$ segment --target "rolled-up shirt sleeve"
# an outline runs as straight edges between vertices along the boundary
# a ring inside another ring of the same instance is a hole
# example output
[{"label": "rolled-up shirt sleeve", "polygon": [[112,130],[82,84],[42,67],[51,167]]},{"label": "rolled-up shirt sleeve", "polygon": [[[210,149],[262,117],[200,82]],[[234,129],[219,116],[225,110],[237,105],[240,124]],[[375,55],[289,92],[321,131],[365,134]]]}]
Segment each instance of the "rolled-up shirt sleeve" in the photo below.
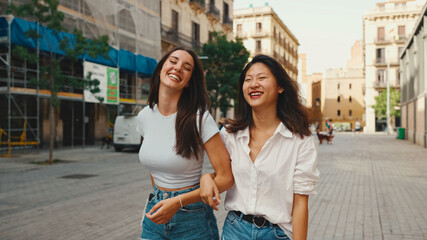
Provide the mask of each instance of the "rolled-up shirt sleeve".
[{"label": "rolled-up shirt sleeve", "polygon": [[298,194],[307,195],[316,195],[316,185],[319,179],[319,172],[317,168],[317,156],[318,152],[317,149],[317,145],[313,137],[311,136],[304,139],[302,147],[299,149],[295,167],[293,181],[293,185],[294,193]]}]

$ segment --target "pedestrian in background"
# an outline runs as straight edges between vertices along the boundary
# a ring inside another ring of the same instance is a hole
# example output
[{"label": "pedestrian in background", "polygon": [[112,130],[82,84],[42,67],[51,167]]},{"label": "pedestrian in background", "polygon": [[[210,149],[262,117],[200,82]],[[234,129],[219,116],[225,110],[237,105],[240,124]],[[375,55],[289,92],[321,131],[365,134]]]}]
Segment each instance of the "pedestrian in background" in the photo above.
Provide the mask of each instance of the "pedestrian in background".
[{"label": "pedestrian in background", "polygon": [[[224,206],[229,211],[223,226],[222,239],[226,240],[243,239],[305,239],[307,235],[308,221],[308,196],[316,193],[315,186],[319,178],[319,173],[317,169],[317,145],[309,129],[308,111],[300,102],[297,83],[291,79],[280,64],[272,58],[264,55],[258,55],[247,64],[240,76],[239,83],[238,102],[235,120],[229,120],[229,124],[221,130],[221,135],[230,155],[235,184],[227,193]],[[212,179],[213,175],[203,175],[201,182],[202,200],[207,203],[212,201],[215,191],[215,183]]]},{"label": "pedestrian in background", "polygon": [[217,125],[207,110],[209,106],[209,102],[202,64],[194,52],[183,48],[175,48],[165,55],[159,62],[151,79],[148,101],[149,105],[138,114],[138,121],[137,131],[145,138],[139,152],[139,160],[151,171],[151,179],[154,189],[148,200],[145,216],[142,225],[142,239],[218,239],[219,235],[215,216],[211,207],[201,201],[199,185],[202,171],[204,153],[206,152],[215,172],[214,181],[217,186],[215,194],[219,200],[219,193],[228,189],[233,185],[233,179],[229,156],[220,137]]},{"label": "pedestrian in background", "polygon": [[355,128],[355,132],[360,132],[361,130],[361,125],[359,120],[358,119],[357,117],[356,119]]}]

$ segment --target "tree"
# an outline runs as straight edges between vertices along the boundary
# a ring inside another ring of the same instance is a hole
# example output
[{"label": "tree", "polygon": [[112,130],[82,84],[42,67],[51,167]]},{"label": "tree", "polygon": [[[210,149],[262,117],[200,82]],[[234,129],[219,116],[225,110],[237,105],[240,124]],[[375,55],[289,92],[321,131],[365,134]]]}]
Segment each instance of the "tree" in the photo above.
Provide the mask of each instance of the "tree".
[{"label": "tree", "polygon": [[[90,74],[81,78],[75,77],[74,70],[74,65],[83,55],[88,54],[92,57],[102,56],[107,59],[110,48],[108,44],[108,36],[103,36],[97,39],[88,40],[84,38],[82,32],[75,29],[73,32],[74,38],[63,37],[58,45],[54,43],[53,39],[47,39],[49,51],[37,53],[35,51],[22,46],[15,46],[13,51],[18,57],[31,63],[39,63],[39,80],[35,79],[30,79],[31,83],[35,84],[41,88],[46,89],[50,91],[49,103],[50,107],[49,114],[50,132],[49,163],[53,164],[53,152],[55,136],[54,126],[55,118],[54,111],[59,105],[60,101],[57,93],[66,86],[75,88],[88,89],[93,93],[100,92],[98,79],[92,79]],[[48,28],[53,30],[53,34],[60,39],[59,34],[66,29],[62,25],[64,18],[64,14],[57,9],[59,4],[57,0],[32,0],[28,3],[19,5],[9,4],[7,12],[19,17],[23,17],[34,21],[38,24],[44,25]],[[36,40],[43,37],[37,30],[30,30],[24,33],[27,37]],[[65,74],[61,66],[66,64],[71,66],[71,76]],[[59,49],[64,50],[65,54],[58,54],[56,50]],[[102,102],[102,98],[98,99]]]},{"label": "tree", "polygon": [[[382,90],[380,94],[379,95],[375,97],[376,103],[373,107],[378,118],[383,119],[387,118],[387,90]],[[400,117],[400,107],[399,109],[400,101],[400,91],[393,88],[390,88],[390,116]]]},{"label": "tree", "polygon": [[230,107],[234,107],[230,103],[232,99],[236,100],[238,85],[238,81],[241,71],[248,60],[249,53],[244,46],[241,40],[238,39],[234,41],[227,41],[226,36],[222,33],[213,32],[212,36],[213,36],[212,40],[202,46],[202,54],[208,58],[204,62],[204,67],[207,72],[206,78],[207,88],[210,96],[211,104],[215,116],[216,109],[219,108],[224,114]]}]

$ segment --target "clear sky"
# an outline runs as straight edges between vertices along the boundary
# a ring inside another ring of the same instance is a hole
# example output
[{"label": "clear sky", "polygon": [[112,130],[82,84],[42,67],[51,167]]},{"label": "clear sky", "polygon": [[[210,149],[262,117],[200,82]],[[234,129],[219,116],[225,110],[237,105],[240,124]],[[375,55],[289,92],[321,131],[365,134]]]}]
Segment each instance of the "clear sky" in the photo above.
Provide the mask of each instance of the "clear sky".
[{"label": "clear sky", "polygon": [[303,0],[234,0],[234,9],[248,8],[251,3],[255,7],[263,6],[268,3],[284,23],[296,37],[300,44],[298,52],[307,54],[307,74],[318,72],[322,72],[329,68],[338,68],[345,67],[347,61],[350,57],[351,48],[356,40],[362,40],[363,36],[363,16],[366,10],[375,9],[377,2],[386,2],[387,0]]}]

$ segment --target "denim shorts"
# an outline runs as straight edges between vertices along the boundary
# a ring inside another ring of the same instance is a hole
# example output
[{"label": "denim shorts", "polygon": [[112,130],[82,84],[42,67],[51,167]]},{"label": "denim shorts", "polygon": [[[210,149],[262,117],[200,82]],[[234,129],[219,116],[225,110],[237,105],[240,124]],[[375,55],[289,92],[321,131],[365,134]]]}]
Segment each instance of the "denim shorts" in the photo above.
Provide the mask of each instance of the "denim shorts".
[{"label": "denim shorts", "polygon": [[281,228],[276,225],[274,226],[270,224],[259,228],[254,224],[244,220],[242,218],[243,215],[239,216],[235,213],[230,211],[225,219],[221,239],[224,240],[248,239],[253,240],[274,240],[279,239],[286,240],[290,240],[289,238]]},{"label": "denim shorts", "polygon": [[[165,224],[157,224],[153,222],[145,216],[142,223],[142,230],[141,239],[174,239],[181,240],[179,239],[192,240],[207,239],[218,240],[219,236],[217,222],[212,208],[202,202],[197,202],[199,203],[190,204],[180,208],[174,216]],[[174,197],[184,193],[190,192],[200,187],[197,186],[187,189],[176,191],[162,191],[155,186],[153,191],[154,197],[148,201],[145,213],[146,213],[156,204],[162,200],[165,199]]]}]

